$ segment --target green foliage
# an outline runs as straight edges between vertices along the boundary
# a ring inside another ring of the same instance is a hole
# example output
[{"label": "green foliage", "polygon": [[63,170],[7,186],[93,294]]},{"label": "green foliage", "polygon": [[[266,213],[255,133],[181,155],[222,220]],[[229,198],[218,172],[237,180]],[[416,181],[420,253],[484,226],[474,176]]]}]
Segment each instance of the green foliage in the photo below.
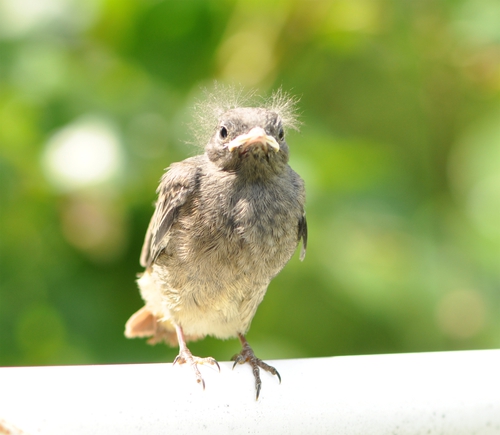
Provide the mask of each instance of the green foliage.
[{"label": "green foliage", "polygon": [[[0,2],[0,365],[171,361],[177,350],[123,338],[125,320],[142,305],[134,279],[141,270],[137,261],[163,167],[196,153],[189,130],[195,101],[214,80],[240,84],[268,94],[279,87],[300,97],[301,133],[289,132],[292,165],[305,178],[308,194],[309,248],[304,264],[296,256],[272,283],[255,319],[248,338],[262,358],[465,349],[498,347],[500,343],[500,11],[496,2],[478,0],[399,2],[389,0],[191,1],[39,1],[34,9],[13,0]],[[222,342],[209,338],[191,345],[193,352],[227,360],[239,349],[236,341]]]}]

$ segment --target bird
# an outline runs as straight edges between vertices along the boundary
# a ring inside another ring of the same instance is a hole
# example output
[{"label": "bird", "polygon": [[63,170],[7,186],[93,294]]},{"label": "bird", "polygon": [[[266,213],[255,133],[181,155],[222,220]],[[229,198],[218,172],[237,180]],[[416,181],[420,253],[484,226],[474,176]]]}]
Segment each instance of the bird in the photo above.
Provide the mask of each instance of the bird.
[{"label": "bird", "polygon": [[247,94],[243,99],[241,93],[219,88],[219,95],[209,94],[205,105],[200,104],[199,125],[195,130],[205,141],[204,152],[171,165],[166,169],[157,189],[157,202],[147,230],[139,262],[144,268],[137,281],[145,305],[130,317],[125,328],[125,337],[149,337],[149,344],[163,342],[180,348],[173,364],[189,364],[192,368],[199,384],[206,385],[197,365],[208,364],[221,368],[214,358],[193,356],[186,342],[212,336],[220,339],[239,338],[242,351],[233,357],[234,365],[248,363],[253,371],[257,400],[262,386],[260,369],[275,375],[281,384],[281,377],[277,370],[257,357],[246,338],[251,322],[272,278],[276,276],[290,259],[302,240],[300,260],[304,260],[307,244],[307,224],[305,212],[305,182],[289,165],[289,147],[285,139],[285,130],[297,129],[296,100],[279,89],[268,99],[251,104]]}]

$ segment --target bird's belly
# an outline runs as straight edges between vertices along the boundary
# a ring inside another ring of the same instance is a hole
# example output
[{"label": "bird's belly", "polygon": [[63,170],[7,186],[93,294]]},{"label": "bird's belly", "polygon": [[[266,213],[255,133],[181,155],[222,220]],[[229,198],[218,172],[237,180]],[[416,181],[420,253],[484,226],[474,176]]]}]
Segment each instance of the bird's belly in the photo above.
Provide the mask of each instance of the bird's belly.
[{"label": "bird's belly", "polygon": [[260,296],[256,293],[253,298],[239,302],[234,300],[229,301],[221,299],[217,300],[212,300],[208,306],[201,306],[194,304],[184,304],[179,309],[169,310],[172,319],[176,323],[182,326],[186,335],[202,337],[206,335],[210,335],[222,339],[234,337],[239,333],[245,334],[249,327],[256,310],[265,292],[265,289],[260,292]]},{"label": "bird's belly", "polygon": [[257,308],[265,293],[270,279],[248,264],[244,267],[239,267],[230,261],[220,262],[215,266],[208,253],[204,259],[200,258],[189,260],[180,267],[159,268],[155,266],[153,274],[157,276],[156,283],[160,290],[163,316],[169,318],[182,326],[186,334],[199,336],[212,335],[222,339],[234,336],[238,333],[245,333],[248,328]]}]

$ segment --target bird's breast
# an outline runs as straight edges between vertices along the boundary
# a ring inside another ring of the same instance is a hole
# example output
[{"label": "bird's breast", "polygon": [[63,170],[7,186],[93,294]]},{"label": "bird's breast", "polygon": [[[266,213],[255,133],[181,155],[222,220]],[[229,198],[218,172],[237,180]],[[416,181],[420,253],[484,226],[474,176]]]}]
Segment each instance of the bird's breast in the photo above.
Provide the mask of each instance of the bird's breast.
[{"label": "bird's breast", "polygon": [[251,183],[231,188],[217,196],[218,204],[210,209],[199,224],[205,228],[199,233],[205,233],[208,237],[215,236],[213,240],[222,256],[225,250],[233,259],[236,255],[248,264],[260,264],[271,277],[286,263],[297,246],[297,227],[302,207],[295,195],[279,183],[269,183]]}]

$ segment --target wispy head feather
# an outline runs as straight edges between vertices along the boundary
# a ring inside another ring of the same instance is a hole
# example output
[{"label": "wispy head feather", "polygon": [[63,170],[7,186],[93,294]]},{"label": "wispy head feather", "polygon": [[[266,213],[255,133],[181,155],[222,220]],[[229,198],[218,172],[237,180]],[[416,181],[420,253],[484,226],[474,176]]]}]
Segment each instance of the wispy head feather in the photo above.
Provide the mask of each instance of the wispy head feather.
[{"label": "wispy head feather", "polygon": [[298,119],[297,106],[299,99],[288,94],[280,88],[267,97],[259,96],[255,90],[245,90],[243,86],[231,86],[215,82],[212,91],[204,90],[205,98],[196,102],[194,109],[194,121],[192,127],[193,132],[196,141],[199,146],[204,146],[208,141],[217,127],[220,117],[229,110],[241,107],[260,107],[277,113],[280,117],[283,123],[285,130],[289,129],[298,130],[301,123]]},{"label": "wispy head feather", "polygon": [[292,96],[286,92],[281,87],[274,91],[265,101],[264,107],[269,110],[273,111],[279,115],[282,120],[285,129],[299,130],[301,123],[298,118],[297,106],[300,98]]}]

